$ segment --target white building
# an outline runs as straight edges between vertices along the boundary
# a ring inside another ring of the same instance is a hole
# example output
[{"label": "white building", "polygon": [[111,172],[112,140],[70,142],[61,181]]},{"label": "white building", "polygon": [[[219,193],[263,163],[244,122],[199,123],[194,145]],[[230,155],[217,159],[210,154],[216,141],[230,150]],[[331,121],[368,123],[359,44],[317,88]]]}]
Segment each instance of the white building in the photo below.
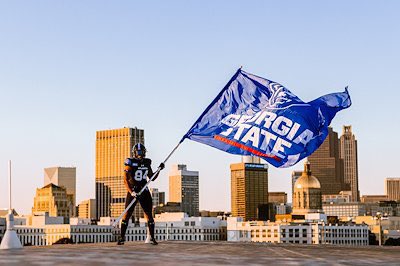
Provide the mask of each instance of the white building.
[{"label": "white building", "polygon": [[[167,213],[157,214],[155,218],[155,234],[156,240],[161,241],[165,240],[174,241],[211,241],[226,240],[226,221],[218,217],[190,217],[185,213],[181,212],[179,213]],[[147,228],[145,223],[145,219],[140,219],[140,225],[136,226],[131,223],[129,224],[126,235],[126,241],[145,241],[147,234]]]},{"label": "white building", "polygon": [[1,242],[1,241],[4,235],[6,228],[6,218],[0,217],[0,244]]},{"label": "white building", "polygon": [[[90,225],[90,219],[71,218],[70,224],[63,224],[63,217],[49,217],[47,212],[42,215],[34,215],[28,218],[24,217],[27,221],[26,223],[20,223],[20,225],[13,225],[21,242],[21,244],[25,246],[30,245],[38,246],[51,245],[55,243],[61,239],[66,238],[73,243],[89,243],[110,242],[115,241],[116,229],[110,225]],[[2,220],[0,220],[0,240],[5,230],[5,226],[1,226]]]},{"label": "white building", "polygon": [[342,203],[335,203],[331,202],[330,204],[323,204],[323,212],[328,216],[336,216],[340,218],[343,217],[354,217],[359,216],[366,215],[366,208],[365,204],[361,203],[346,203],[348,202]]},{"label": "white building", "polygon": [[369,244],[368,239],[368,225],[337,225],[325,224],[325,222],[311,223],[270,223],[262,221],[257,221],[243,222],[242,218],[236,217],[229,217],[227,226],[228,234],[227,240],[234,242],[257,242],[280,243],[316,244],[354,245],[360,246]]},{"label": "white building", "polygon": [[113,233],[113,226],[83,225],[75,225],[65,224],[63,225],[49,225],[45,227],[46,239],[47,246],[56,242],[60,239],[65,238],[70,238],[73,243],[94,243],[111,242],[116,240]]},{"label": "white building", "polygon": [[326,194],[322,195],[322,202],[325,203],[331,203],[329,202],[337,203],[354,202],[353,198],[352,197],[352,191],[340,191],[339,194],[335,194],[329,195],[331,194]]},{"label": "white building", "polygon": [[111,242],[115,241],[114,228],[110,226],[84,225],[56,224],[52,225],[44,225],[43,227],[25,226],[16,226],[14,227],[20,240],[22,245],[32,245],[36,246],[51,245],[64,238],[68,239],[73,243],[90,243]]},{"label": "white building", "polygon": [[282,203],[278,204],[280,205],[275,205],[275,208],[276,214],[281,215],[283,215],[288,213],[288,209],[286,204]]},{"label": "white building", "polygon": [[[62,217],[49,217],[48,214],[43,216],[35,216],[31,217],[31,222],[27,225],[16,225],[15,229],[22,245],[33,245],[38,246],[51,245],[63,239],[67,239],[73,243],[90,243],[113,242],[119,234],[119,229],[112,226],[116,218],[102,217],[98,225],[91,225],[91,219],[73,218],[70,219],[70,224],[62,224]],[[156,239],[160,241],[211,241],[226,240],[226,221],[218,217],[189,217],[184,213],[163,213],[155,217],[155,233]],[[147,236],[147,228],[145,219],[140,219],[139,226],[130,223],[126,235],[126,241],[144,241]],[[5,219],[0,219],[0,240],[5,232]]]}]

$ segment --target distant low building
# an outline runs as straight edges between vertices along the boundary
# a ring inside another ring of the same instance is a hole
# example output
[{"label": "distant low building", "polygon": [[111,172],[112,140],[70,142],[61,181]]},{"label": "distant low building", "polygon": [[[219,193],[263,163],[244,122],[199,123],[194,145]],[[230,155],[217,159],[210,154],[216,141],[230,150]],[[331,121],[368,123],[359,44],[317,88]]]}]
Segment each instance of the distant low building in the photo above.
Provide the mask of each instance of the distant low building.
[{"label": "distant low building", "polygon": [[223,211],[214,211],[202,210],[199,212],[199,216],[202,217],[226,217],[227,215],[228,214]]},{"label": "distant low building", "polygon": [[270,223],[262,221],[252,221],[244,222],[242,218],[238,217],[229,217],[227,222],[228,238],[227,240],[233,242],[256,242],[279,243],[308,244],[326,244],[337,245],[360,246],[365,246],[369,244],[368,225],[341,225],[327,224],[323,222],[307,223]]},{"label": "distant low building", "polygon": [[355,200],[353,200],[353,192],[351,191],[340,191],[340,193],[338,194],[328,194],[322,195],[322,202],[325,203],[332,203],[330,202],[336,203],[355,202]]},{"label": "distant low building", "polygon": [[362,203],[376,203],[381,201],[385,201],[389,199],[388,198],[387,195],[362,195],[360,199]]},{"label": "distant low building", "polygon": [[[219,217],[190,217],[185,213],[181,212],[179,213],[167,213],[157,214],[155,218],[155,234],[156,240],[161,241],[167,240],[170,241],[226,241],[226,221]],[[144,241],[147,236],[146,222],[145,219],[141,219],[139,225],[129,224],[127,231],[126,238],[127,241]]]},{"label": "distant low building", "polygon": [[378,221],[376,216],[372,216],[368,215],[369,216],[362,216],[356,217],[352,220],[357,224],[363,224],[368,225],[369,228],[371,232],[375,234],[377,240],[379,236],[379,230],[381,230],[383,243],[389,238],[396,234],[396,231],[400,232],[400,217],[385,217],[385,216],[379,221]]},{"label": "distant low building", "polygon": [[268,192],[268,202],[271,203],[286,204],[287,202],[287,193],[285,192]]},{"label": "distant low building", "polygon": [[159,214],[169,212],[181,212],[181,204],[178,202],[168,202],[164,205],[162,204],[156,207],[155,208],[154,212],[155,214]]},{"label": "distant low building", "polygon": [[[0,217],[6,217],[6,216],[9,212],[9,210],[7,209],[0,209]],[[18,213],[14,210],[16,209],[12,209],[12,213],[14,216],[18,216]]]},{"label": "distant low building", "polygon": [[377,203],[365,203],[366,209],[366,214],[369,215],[375,216],[377,212],[379,212],[383,214],[385,214],[385,216],[400,216],[400,202],[392,201],[381,201]]},{"label": "distant low building", "polygon": [[56,243],[62,239],[66,239],[70,243],[98,243],[115,241],[115,235],[113,232],[114,228],[111,226],[85,225],[55,224],[57,225],[48,225],[39,228],[35,227],[22,226],[14,227],[23,245],[51,245]]},{"label": "distant low building", "polygon": [[343,217],[353,217],[365,215],[367,214],[366,207],[366,205],[361,203],[353,202],[355,203],[346,203],[348,202],[342,203],[334,203],[332,202],[328,204],[323,204],[323,212],[328,216],[336,216],[340,218]]},{"label": "distant low building", "polygon": [[[89,243],[110,242],[116,240],[116,229],[110,225],[92,225],[90,219],[72,218],[70,220],[70,224],[64,224],[64,217],[52,217],[46,212],[44,213],[40,213],[27,217],[27,223],[23,225],[15,225],[14,229],[17,233],[22,245],[27,246],[33,245],[34,246],[39,246],[50,245],[58,243]],[[3,232],[5,228],[0,225],[0,240],[2,237],[1,232]]]},{"label": "distant low building", "polygon": [[278,215],[282,215],[290,213],[290,209],[288,205],[283,203],[281,203],[276,205],[275,204],[275,209],[276,209],[275,213]]},{"label": "distant low building", "polygon": [[49,213],[47,212],[43,212],[41,213],[37,212],[27,217],[27,221],[26,225],[28,226],[37,227],[42,227],[46,225],[64,224],[64,217],[62,216],[49,216]]},{"label": "distant low building", "polygon": [[0,217],[0,244],[1,242],[3,237],[6,230],[6,218]]}]

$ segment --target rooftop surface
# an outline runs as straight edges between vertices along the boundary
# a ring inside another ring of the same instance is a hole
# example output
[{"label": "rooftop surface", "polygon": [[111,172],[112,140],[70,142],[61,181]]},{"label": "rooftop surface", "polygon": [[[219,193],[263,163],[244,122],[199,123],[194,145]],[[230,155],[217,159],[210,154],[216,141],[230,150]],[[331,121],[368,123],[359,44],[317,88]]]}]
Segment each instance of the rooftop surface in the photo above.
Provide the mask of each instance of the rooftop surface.
[{"label": "rooftop surface", "polygon": [[157,246],[135,242],[129,242],[122,246],[118,246],[114,243],[58,245],[39,247],[25,247],[21,250],[0,250],[0,265],[108,265],[112,266],[119,265],[141,265],[145,264],[160,265],[213,265],[218,264],[241,265],[400,265],[400,247],[382,247],[374,246],[360,247],[301,245],[255,243],[207,242],[162,242]]}]

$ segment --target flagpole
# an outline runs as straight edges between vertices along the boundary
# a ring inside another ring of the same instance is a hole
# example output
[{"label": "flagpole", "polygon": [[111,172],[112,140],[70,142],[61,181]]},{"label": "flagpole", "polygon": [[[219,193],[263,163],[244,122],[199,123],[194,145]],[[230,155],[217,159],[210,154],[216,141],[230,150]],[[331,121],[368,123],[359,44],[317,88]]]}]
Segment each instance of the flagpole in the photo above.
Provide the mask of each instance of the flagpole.
[{"label": "flagpole", "polygon": [[12,175],[11,168],[11,160],[9,160],[8,165],[9,182],[9,213],[13,212],[12,211],[11,207],[12,205],[11,200],[12,202],[11,192],[12,188],[10,187],[12,186],[11,181],[11,173]]},{"label": "flagpole", "polygon": [[15,229],[14,228],[14,217],[12,209],[11,194],[11,160],[9,160],[8,164],[9,186],[9,212],[6,217],[7,226],[6,224],[7,228],[0,245],[0,249],[17,249],[22,248],[22,245],[19,238],[18,237]]},{"label": "flagpole", "polygon": [[[161,170],[160,165],[148,181],[143,187],[137,194],[131,202],[125,209],[121,214],[114,222],[112,225],[112,226],[116,226],[125,214],[136,201],[137,199],[153,180],[155,177]],[[178,148],[183,141],[185,139],[183,138],[175,147],[169,154],[163,162],[164,165],[172,155]]]}]

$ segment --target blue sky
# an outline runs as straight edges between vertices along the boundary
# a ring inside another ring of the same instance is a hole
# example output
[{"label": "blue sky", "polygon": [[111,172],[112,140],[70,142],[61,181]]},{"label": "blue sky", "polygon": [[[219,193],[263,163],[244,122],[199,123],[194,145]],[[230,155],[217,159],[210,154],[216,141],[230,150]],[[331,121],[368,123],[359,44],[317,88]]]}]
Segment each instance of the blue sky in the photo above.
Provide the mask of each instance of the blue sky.
[{"label": "blue sky", "polygon": [[[400,129],[397,107],[399,76],[400,48],[400,3],[396,1],[151,1],[142,2],[136,1],[0,1],[0,207],[7,207],[7,160],[13,160],[14,196],[15,209],[23,213],[29,213],[32,206],[35,189],[43,185],[43,167],[58,166],[77,166],[77,202],[94,197],[95,131],[127,126],[143,128],[150,157],[157,164],[164,159],[206,107],[240,66],[246,71],[281,83],[307,102],[327,93],[342,91],[347,84],[354,105],[338,114],[331,125],[340,134],[344,124],[351,124],[359,144],[359,179],[361,194],[383,194],[384,178],[400,176],[397,151],[400,147],[396,137]],[[231,155],[204,145],[186,140],[167,163],[167,168],[152,186],[168,193],[168,167],[175,163],[187,163],[189,170],[200,170],[200,209],[230,210],[230,179],[229,164],[240,161],[240,157]],[[301,164],[287,169],[270,168],[269,184],[271,191],[290,191],[290,172],[303,168]]]}]

